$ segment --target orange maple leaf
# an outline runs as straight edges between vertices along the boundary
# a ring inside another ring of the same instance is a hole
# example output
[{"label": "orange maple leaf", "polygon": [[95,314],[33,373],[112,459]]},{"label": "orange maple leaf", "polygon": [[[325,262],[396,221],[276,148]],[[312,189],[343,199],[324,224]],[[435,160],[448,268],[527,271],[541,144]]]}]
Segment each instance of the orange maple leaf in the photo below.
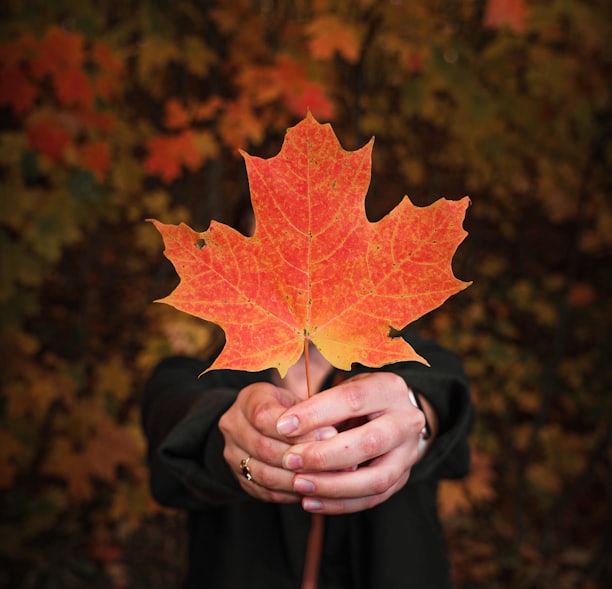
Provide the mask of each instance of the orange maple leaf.
[{"label": "orange maple leaf", "polygon": [[500,28],[504,26],[508,26],[513,31],[518,34],[522,33],[525,29],[526,20],[529,12],[525,0],[488,0],[484,17],[484,25],[493,28]]},{"label": "orange maple leaf", "polygon": [[125,71],[124,63],[102,42],[95,42],[91,50],[91,58],[98,68],[91,83],[96,95],[108,100],[122,90],[122,84]]},{"label": "orange maple leaf", "polygon": [[165,114],[164,125],[169,129],[182,129],[190,125],[191,121],[191,118],[189,114],[182,104],[176,98],[172,98],[165,102]]},{"label": "orange maple leaf", "polygon": [[348,370],[353,362],[374,367],[400,360],[424,360],[401,338],[391,334],[444,302],[450,296],[469,286],[452,275],[451,258],[466,234],[461,224],[469,198],[458,201],[439,200],[428,207],[416,208],[407,197],[388,215],[376,223],[368,222],[363,203],[370,182],[372,141],[353,153],[342,149],[330,125],[321,125],[310,115],[288,131],[280,153],[271,159],[260,159],[244,153],[256,222],[254,236],[248,237],[223,224],[212,221],[208,230],[199,234],[184,224],[168,225],[153,221],[165,240],[165,255],[172,261],[182,281],[169,296],[159,301],[222,326],[226,335],[226,345],[210,369],[228,368],[255,371],[275,366],[283,376],[301,355],[306,341],[312,341],[333,366]]},{"label": "orange maple leaf", "polygon": [[352,64],[358,62],[360,51],[360,41],[359,36],[354,27],[335,16],[331,15],[327,15],[316,18],[307,28],[307,32],[310,37],[309,45],[310,53],[315,59],[328,60],[332,58],[336,52]]},{"label": "orange maple leaf", "polygon": [[79,149],[80,161],[81,166],[93,172],[99,183],[103,181],[111,164],[111,157],[109,144],[105,141],[97,141],[82,145]]},{"label": "orange maple leaf", "polygon": [[41,79],[47,75],[54,75],[70,69],[81,69],[84,61],[84,37],[79,33],[72,33],[57,26],[51,26],[37,45],[35,54],[30,62],[30,69],[36,78]]},{"label": "orange maple leaf", "polygon": [[307,82],[300,86],[296,87],[287,92],[284,97],[285,106],[295,115],[303,117],[308,111],[317,116],[328,119],[333,116],[333,106],[328,98],[322,85],[315,82]]},{"label": "orange maple leaf", "polygon": [[72,133],[62,125],[49,118],[41,118],[31,122],[27,130],[27,135],[29,147],[49,157],[54,161],[58,161],[63,157],[65,150],[72,141]]},{"label": "orange maple leaf", "polygon": [[284,97],[283,100],[286,107],[296,116],[303,117],[308,112],[319,118],[330,119],[333,115],[333,104],[326,94],[323,86],[319,83],[307,79],[304,65],[282,55],[278,60],[275,72],[278,79],[278,84]]},{"label": "orange maple leaf", "polygon": [[205,160],[206,155],[198,143],[198,137],[194,131],[189,128],[177,135],[167,136],[160,135],[153,137],[147,142],[148,156],[145,163],[145,167],[148,173],[159,175],[163,181],[168,183],[180,176],[182,164],[193,171],[199,168]]},{"label": "orange maple leaf", "polygon": [[20,65],[8,64],[0,67],[0,105],[10,105],[15,113],[20,114],[32,107],[39,93],[38,88],[28,79]]},{"label": "orange maple leaf", "polygon": [[94,97],[90,81],[82,70],[75,68],[56,73],[53,78],[54,85],[56,94],[61,103],[65,105],[81,105],[87,107],[92,106]]}]

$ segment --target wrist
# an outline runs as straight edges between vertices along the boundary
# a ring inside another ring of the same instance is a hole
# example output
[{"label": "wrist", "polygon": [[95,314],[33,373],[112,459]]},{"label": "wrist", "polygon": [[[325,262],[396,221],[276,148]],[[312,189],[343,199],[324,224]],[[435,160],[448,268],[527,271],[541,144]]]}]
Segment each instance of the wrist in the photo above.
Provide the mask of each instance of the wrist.
[{"label": "wrist", "polygon": [[410,388],[408,389],[410,402],[422,412],[425,420],[424,424],[420,432],[419,437],[418,450],[420,455],[424,451],[433,438],[434,432],[431,421],[433,421],[427,413],[432,413],[431,408],[427,402],[422,400],[421,397]]}]

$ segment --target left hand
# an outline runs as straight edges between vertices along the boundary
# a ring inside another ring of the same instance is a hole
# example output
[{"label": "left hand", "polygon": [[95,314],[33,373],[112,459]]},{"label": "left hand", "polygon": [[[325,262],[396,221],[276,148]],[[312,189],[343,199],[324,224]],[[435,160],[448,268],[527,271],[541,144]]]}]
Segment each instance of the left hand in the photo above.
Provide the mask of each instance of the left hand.
[{"label": "left hand", "polygon": [[294,471],[293,490],[303,495],[302,504],[306,511],[330,514],[347,513],[368,509],[386,500],[406,484],[412,467],[419,460],[418,443],[425,419],[423,413],[411,403],[406,382],[399,376],[390,372],[375,372],[357,376],[295,405],[286,410],[277,421],[277,430],[282,435],[298,438],[324,426],[335,426],[341,429],[338,424],[360,420],[360,425],[345,430],[328,440],[297,443],[288,448],[283,457],[284,468]]}]

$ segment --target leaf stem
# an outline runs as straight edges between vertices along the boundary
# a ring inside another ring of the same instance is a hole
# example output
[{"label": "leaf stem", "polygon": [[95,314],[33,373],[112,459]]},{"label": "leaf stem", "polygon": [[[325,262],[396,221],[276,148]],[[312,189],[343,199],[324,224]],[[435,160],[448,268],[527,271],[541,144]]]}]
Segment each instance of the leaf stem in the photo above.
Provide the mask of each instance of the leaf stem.
[{"label": "leaf stem", "polygon": [[[324,531],[324,518],[323,514],[311,514],[311,525],[308,537],[306,550],[304,570],[302,584],[302,589],[316,589],[318,584],[318,578],[322,554]],[[309,354],[309,345],[310,341],[305,337],[304,344],[304,359],[308,397],[310,398],[313,393],[311,384]]]}]

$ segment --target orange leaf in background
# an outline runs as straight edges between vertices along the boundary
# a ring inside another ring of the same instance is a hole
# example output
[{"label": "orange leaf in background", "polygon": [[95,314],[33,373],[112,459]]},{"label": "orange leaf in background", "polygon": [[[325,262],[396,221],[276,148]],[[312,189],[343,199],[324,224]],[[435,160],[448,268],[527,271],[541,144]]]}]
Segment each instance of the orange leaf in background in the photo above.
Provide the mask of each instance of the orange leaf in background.
[{"label": "orange leaf in background", "polygon": [[150,139],[147,143],[149,154],[144,164],[148,174],[159,175],[167,184],[181,175],[181,166],[184,165],[193,172],[201,166],[205,158],[205,153],[199,148],[197,137],[194,131],[188,129],[175,136],[157,136]]},{"label": "orange leaf in background", "polygon": [[484,17],[484,25],[493,28],[501,28],[506,25],[513,31],[518,34],[522,33],[525,29],[525,26],[529,10],[526,4],[525,0],[488,0]]},{"label": "orange leaf in background", "polygon": [[82,34],[69,32],[57,26],[53,26],[47,30],[44,36],[38,44],[37,50],[30,63],[31,72],[36,78],[40,79],[47,75],[53,75],[68,70],[82,69],[84,58],[84,40]]},{"label": "orange leaf in background", "polygon": [[20,66],[13,64],[4,65],[0,70],[0,105],[4,105],[11,106],[14,112],[18,114],[22,113],[32,107],[38,95],[39,91],[37,87],[29,80]]},{"label": "orange leaf in background", "polygon": [[66,437],[56,437],[42,466],[42,473],[66,480],[69,493],[74,500],[88,500],[94,493],[96,479],[111,483],[116,482],[118,466],[124,465],[132,475],[142,476],[140,461],[142,449],[140,440],[133,437],[129,430],[107,415],[100,400],[87,399],[82,401],[80,407],[75,410],[76,416],[81,412],[89,421],[87,435],[76,443]]},{"label": "orange leaf in background", "polygon": [[336,52],[346,59],[349,63],[356,63],[359,58],[360,50],[360,42],[358,33],[354,28],[333,15],[327,15],[316,18],[307,28],[307,33],[310,38],[309,47],[310,53],[315,59],[328,60],[332,58]]},{"label": "orange leaf in background", "polygon": [[176,143],[175,148],[180,155],[183,163],[189,170],[194,171],[198,169],[202,164],[204,160],[204,153],[199,149],[196,134],[193,130],[188,129],[180,133],[176,138]]},{"label": "orange leaf in background", "polygon": [[116,122],[116,118],[115,115],[107,111],[99,111],[89,109],[79,112],[79,118],[84,126],[93,128],[103,133],[107,134],[111,132],[115,126]]},{"label": "orange leaf in background", "polygon": [[271,159],[259,159],[244,153],[256,222],[255,234],[248,238],[226,225],[213,221],[207,231],[199,234],[185,225],[169,225],[153,221],[165,240],[165,255],[173,262],[182,282],[162,302],[220,325],[226,333],[226,346],[210,368],[226,368],[256,371],[275,366],[282,375],[300,358],[306,341],[312,341],[326,358],[337,368],[349,369],[354,361],[372,367],[402,360],[424,360],[401,338],[392,336],[393,329],[399,329],[442,304],[448,297],[469,286],[452,275],[451,259],[466,234],[461,225],[469,198],[458,201],[439,200],[426,208],[416,208],[407,197],[386,217],[375,223],[368,222],[363,205],[370,181],[372,141],[356,152],[343,151],[330,125],[321,125],[310,115],[288,131],[280,153]]},{"label": "orange leaf in background", "polygon": [[165,114],[164,125],[169,129],[182,129],[186,127],[190,124],[191,118],[187,111],[179,102],[175,97],[165,102]]},{"label": "orange leaf in background", "polygon": [[241,149],[250,142],[259,143],[262,139],[264,135],[264,129],[261,120],[256,116],[247,100],[242,99],[236,101],[226,102],[225,106],[220,116],[219,125],[218,129],[223,142],[227,145],[237,149]]},{"label": "orange leaf in background", "polygon": [[65,149],[72,142],[72,133],[62,126],[47,118],[43,118],[31,123],[27,131],[28,143],[31,148],[47,156],[53,160],[58,161],[63,157]]},{"label": "orange leaf in background", "polygon": [[98,141],[82,145],[79,149],[80,159],[81,166],[92,171],[99,183],[103,181],[111,164],[110,145],[105,141]]},{"label": "orange leaf in background", "polygon": [[213,96],[205,101],[198,105],[194,115],[194,118],[199,121],[204,120],[208,120],[214,117],[223,105],[223,100],[217,96]]},{"label": "orange leaf in background", "polygon": [[284,99],[285,106],[295,115],[300,116],[304,116],[308,111],[319,117],[329,119],[333,117],[333,105],[327,97],[324,88],[318,83],[313,82],[304,84],[300,87],[296,87],[286,93]]},{"label": "orange leaf in background", "polygon": [[282,94],[283,92],[285,105],[295,116],[304,117],[308,111],[316,117],[328,119],[333,117],[333,104],[326,94],[322,85],[308,80],[306,74],[304,65],[282,55],[278,60],[275,72]]},{"label": "orange leaf in background", "polygon": [[181,165],[175,149],[175,138],[172,136],[160,136],[153,137],[147,141],[147,145],[148,155],[145,162],[145,168],[148,173],[152,175],[159,175],[164,182],[169,183],[181,175]]},{"label": "orange leaf in background", "polygon": [[91,58],[97,66],[98,70],[93,78],[92,85],[96,95],[108,100],[114,95],[121,91],[122,87],[122,81],[125,71],[123,62],[111,52],[111,51],[104,43],[96,42],[91,49]]},{"label": "orange leaf in background", "polygon": [[94,96],[89,79],[87,77],[81,69],[70,69],[55,74],[53,78],[54,85],[57,96],[61,103],[65,105],[81,105],[87,107],[92,105]]}]

